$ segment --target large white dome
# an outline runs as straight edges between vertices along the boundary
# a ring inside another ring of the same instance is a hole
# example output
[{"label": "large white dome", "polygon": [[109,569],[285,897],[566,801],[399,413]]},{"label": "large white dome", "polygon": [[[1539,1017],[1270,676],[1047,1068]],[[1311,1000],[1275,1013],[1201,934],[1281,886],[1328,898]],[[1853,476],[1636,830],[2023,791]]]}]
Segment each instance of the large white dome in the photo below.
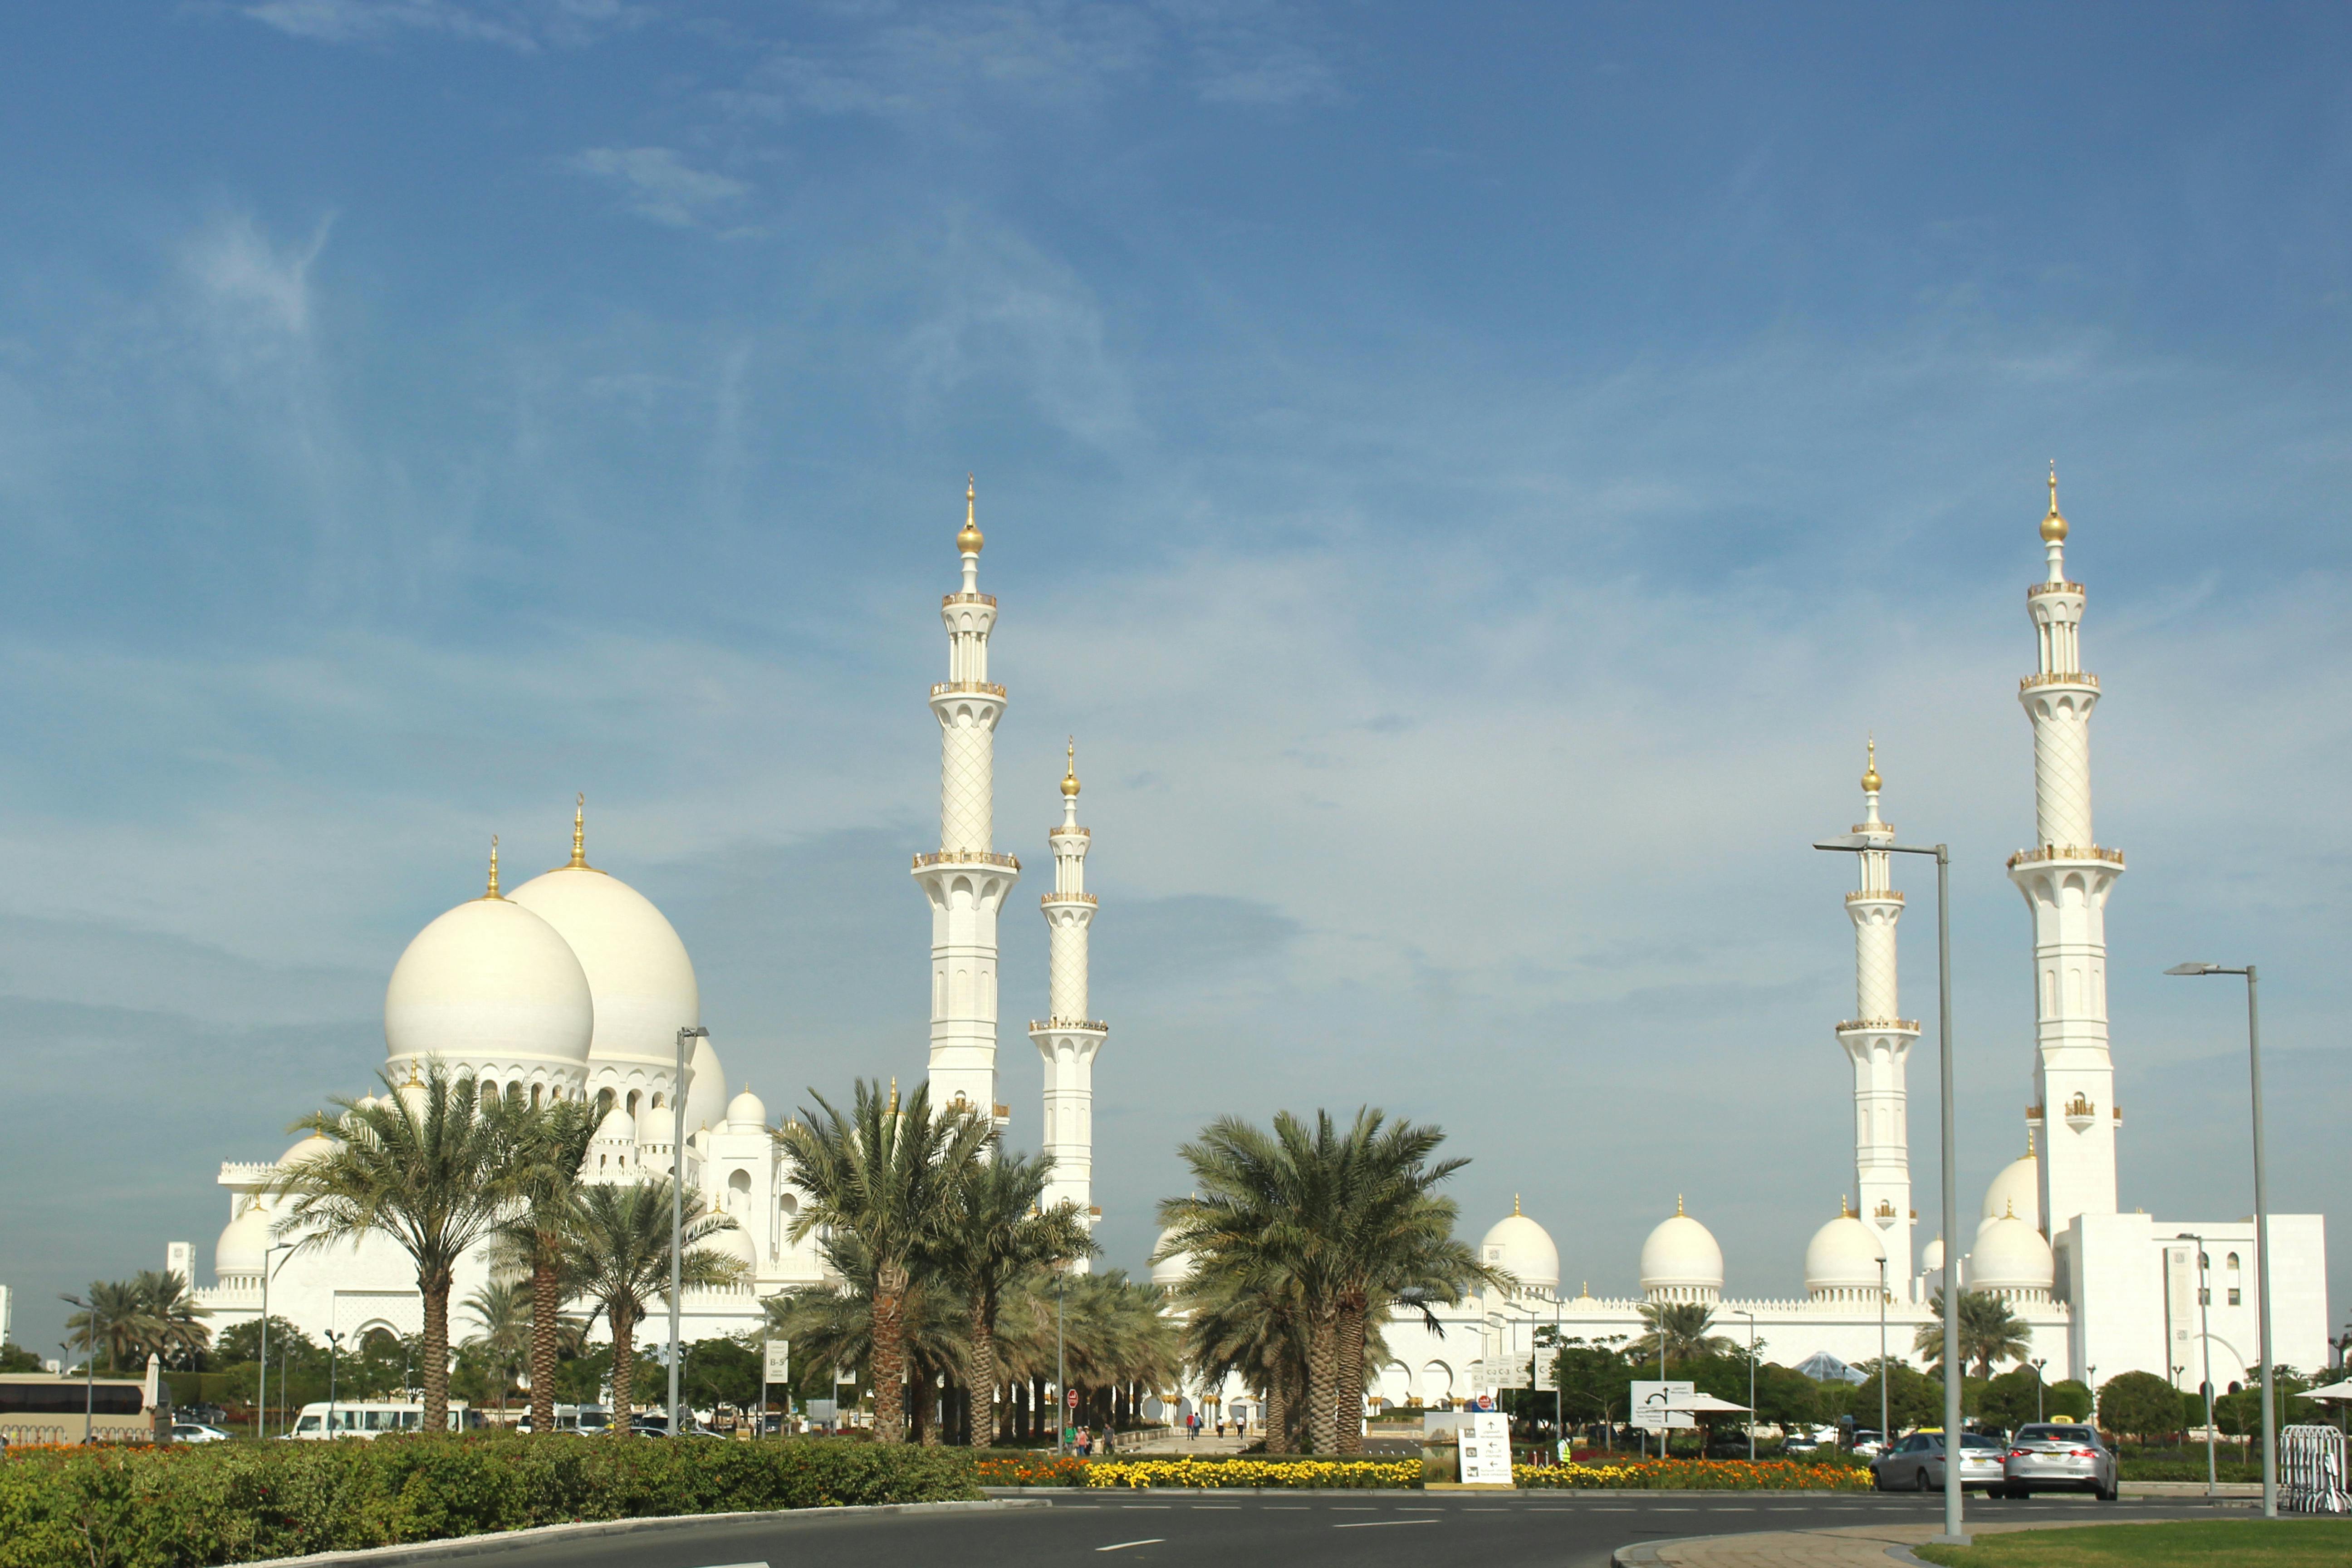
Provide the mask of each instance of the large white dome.
[{"label": "large white dome", "polygon": [[1989,1187],[1980,1210],[1979,1235],[1987,1224],[2011,1214],[2037,1231],[2042,1228],[2038,1159],[2030,1152],[2001,1169]]},{"label": "large white dome", "polygon": [[1931,1241],[1923,1251],[1922,1268],[1924,1272],[1934,1273],[1943,1269],[1946,1249],[1943,1238],[1939,1236]]},{"label": "large white dome", "polygon": [[2054,1281],[2054,1261],[2051,1247],[2037,1230],[2011,1214],[1987,1223],[1963,1268],[1963,1286],[1971,1290],[2047,1292]]},{"label": "large white dome", "polygon": [[1517,1279],[1517,1289],[1528,1292],[1556,1293],[1559,1283],[1559,1252],[1551,1237],[1541,1225],[1521,1213],[1516,1199],[1513,1213],[1492,1226],[1482,1239],[1478,1256],[1483,1263],[1507,1271]]},{"label": "large white dome", "polygon": [[224,1229],[216,1242],[215,1268],[217,1277],[253,1276],[262,1273],[268,1249],[274,1240],[268,1213],[257,1203],[247,1201],[240,1213]]},{"label": "large white dome", "polygon": [[1851,1214],[1842,1214],[1818,1229],[1807,1247],[1803,1262],[1807,1291],[1878,1290],[1882,1277],[1880,1263],[1885,1255],[1880,1240],[1870,1226]]},{"label": "large white dome", "polygon": [[528,908],[503,899],[485,897],[461,905],[433,921],[412,941],[394,970],[386,993],[384,1017],[388,1058],[415,1063],[436,1056],[457,1068],[520,1070],[552,1067],[573,1078],[589,1053],[595,1014],[587,978],[572,949],[556,929]]},{"label": "large white dome", "polygon": [[338,1145],[336,1141],[313,1131],[286,1151],[279,1158],[278,1163],[282,1169],[303,1162],[320,1153],[332,1152]]},{"label": "large white dome", "polygon": [[[675,1060],[677,1030],[699,1024],[698,985],[685,947],[669,922],[651,902],[618,879],[583,865],[563,867],[530,880],[509,895],[509,901],[541,916],[575,954],[593,1002],[593,1034],[588,1059],[668,1070]],[[723,1081],[717,1091],[723,1109]]]},{"label": "large white dome", "polygon": [[[1185,1285],[1192,1276],[1194,1266],[1190,1255],[1181,1252],[1163,1258],[1151,1265],[1151,1283],[1163,1289]],[[1164,1228],[1159,1235],[1153,1250],[1156,1257],[1165,1247],[1172,1232]]]},{"label": "large white dome", "polygon": [[763,1100],[754,1093],[748,1083],[742,1091],[728,1102],[724,1115],[724,1125],[729,1131],[757,1131],[765,1130],[767,1114]]},{"label": "large white dome", "polygon": [[1679,1199],[1676,1214],[1655,1227],[1644,1242],[1640,1257],[1641,1286],[1646,1296],[1673,1300],[1713,1300],[1719,1293],[1725,1278],[1721,1248],[1706,1226],[1683,1212]]}]

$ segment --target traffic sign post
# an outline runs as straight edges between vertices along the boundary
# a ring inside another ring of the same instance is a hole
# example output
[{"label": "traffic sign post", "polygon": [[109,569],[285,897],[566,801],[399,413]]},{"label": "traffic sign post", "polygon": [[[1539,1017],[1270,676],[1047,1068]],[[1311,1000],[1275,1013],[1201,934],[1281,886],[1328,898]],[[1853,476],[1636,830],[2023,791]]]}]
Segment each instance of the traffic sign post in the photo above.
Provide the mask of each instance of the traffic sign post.
[{"label": "traffic sign post", "polygon": [[1646,1432],[1659,1432],[1661,1457],[1665,1453],[1664,1435],[1668,1430],[1691,1428],[1697,1424],[1688,1408],[1696,1393],[1694,1383],[1687,1381],[1633,1381],[1631,1424]]}]

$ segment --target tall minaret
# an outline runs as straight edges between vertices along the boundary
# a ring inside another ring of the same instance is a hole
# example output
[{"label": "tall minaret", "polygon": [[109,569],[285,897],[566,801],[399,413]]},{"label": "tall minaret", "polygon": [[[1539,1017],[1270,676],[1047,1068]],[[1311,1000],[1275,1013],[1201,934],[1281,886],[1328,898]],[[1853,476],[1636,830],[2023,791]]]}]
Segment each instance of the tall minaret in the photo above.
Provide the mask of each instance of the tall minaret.
[{"label": "tall minaret", "polygon": [[1049,932],[1049,1017],[1030,1025],[1030,1035],[1044,1058],[1044,1149],[1055,1162],[1045,1203],[1075,1202],[1091,1219],[1099,1216],[1091,1201],[1091,1067],[1108,1031],[1108,1024],[1088,1017],[1088,929],[1097,909],[1097,899],[1084,889],[1084,870],[1091,833],[1076,820],[1080,784],[1076,773],[1073,741],[1062,788],[1064,820],[1048,833],[1055,861],[1055,885],[1041,900]]},{"label": "tall minaret", "polygon": [[1003,1125],[1008,1112],[996,1098],[998,912],[1020,872],[1016,858],[992,851],[992,739],[1005,703],[1005,688],[987,681],[987,646],[996,616],[996,601],[978,591],[977,570],[984,538],[976,525],[976,486],[968,481],[966,521],[956,540],[961,555],[961,590],[943,596],[942,619],[950,638],[950,679],[931,687],[930,704],[942,731],[941,837],[938,852],[915,856],[912,872],[931,902],[933,921],[929,1087],[935,1109],[961,1103]]},{"label": "tall minaret", "polygon": [[[1890,853],[1875,847],[1859,853],[1861,887],[1845,897],[1846,910],[1856,930],[1856,1018],[1837,1026],[1837,1037],[1852,1060],[1854,1077],[1857,1194],[1860,1217],[1875,1229],[1886,1258],[1890,1285],[1908,1279],[1912,1263],[1911,1237],[1914,1223],[1907,1158],[1906,1053],[1920,1031],[1918,1023],[1899,1017],[1896,928],[1906,900],[1890,883]],[[1853,832],[1874,844],[1893,844],[1894,829],[1880,817],[1880,780],[1872,740],[1861,784],[1865,805],[1864,819]]]},{"label": "tall minaret", "polygon": [[2104,905],[2124,862],[2121,852],[2096,846],[2093,829],[2088,760],[2088,722],[2100,693],[2097,679],[2080,668],[2078,632],[2085,599],[2084,587],[2066,579],[2063,552],[2069,527],[2058,510],[2053,463],[2048,512],[2040,527],[2048,562],[2047,579],[2028,589],[2028,608],[2038,635],[2039,668],[2021,681],[2020,698],[2033,725],[2037,820],[2036,846],[2010,858],[2009,871],[2033,911],[2038,1048],[2035,1104],[2028,1120],[2040,1128],[2042,1219],[2053,1241],[2075,1215],[2116,1212],[2116,1134],[2120,1114],[2114,1103],[2106,1007]]}]

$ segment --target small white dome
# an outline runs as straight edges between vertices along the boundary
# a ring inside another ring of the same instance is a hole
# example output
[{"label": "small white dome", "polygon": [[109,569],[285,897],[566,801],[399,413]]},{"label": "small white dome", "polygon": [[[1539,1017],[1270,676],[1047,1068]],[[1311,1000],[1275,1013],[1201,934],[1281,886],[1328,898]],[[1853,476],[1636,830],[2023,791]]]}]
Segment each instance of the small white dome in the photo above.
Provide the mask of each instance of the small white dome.
[{"label": "small white dome", "polygon": [[2051,1247],[2039,1232],[2021,1219],[2008,1215],[1986,1224],[1963,1269],[1964,1285],[1970,1289],[2048,1291],[2054,1281],[2054,1261]]},{"label": "small white dome", "polygon": [[[668,1069],[675,1059],[677,1030],[699,1024],[698,987],[690,960],[673,927],[654,905],[630,886],[606,873],[583,866],[568,866],[537,877],[507,895],[511,902],[542,917],[575,953],[593,999],[593,1038],[586,1056],[593,1061],[611,1061]],[[716,1092],[723,1107],[723,1079]]]},{"label": "small white dome", "polygon": [[[1191,1255],[1180,1252],[1161,1258],[1151,1265],[1151,1283],[1165,1289],[1187,1284],[1195,1269]],[[1155,1257],[1165,1247],[1172,1232],[1164,1229],[1160,1233],[1154,1250]]]},{"label": "small white dome", "polygon": [[594,1141],[602,1142],[614,1142],[633,1144],[637,1141],[635,1124],[625,1108],[616,1104],[600,1122],[594,1134]]},{"label": "small white dome", "polygon": [[1640,1282],[1645,1295],[1662,1294],[1672,1300],[1705,1300],[1720,1291],[1724,1279],[1724,1266],[1719,1246],[1706,1226],[1683,1212],[1678,1200],[1677,1214],[1656,1226],[1643,1244],[1640,1257]]},{"label": "small white dome", "polygon": [[1514,1212],[1488,1229],[1479,1247],[1479,1261],[1511,1273],[1517,1281],[1517,1290],[1532,1293],[1556,1293],[1559,1283],[1559,1250],[1545,1227],[1520,1212],[1515,1199]]},{"label": "small white dome", "polygon": [[1980,1221],[1988,1223],[2011,1214],[2037,1231],[2042,1228],[2038,1159],[2030,1152],[2004,1167],[1990,1184],[1980,1211]]},{"label": "small white dome", "polygon": [[1885,1256],[1878,1237],[1870,1226],[1853,1215],[1843,1214],[1820,1227],[1807,1246],[1804,1263],[1805,1282],[1808,1292],[1856,1289],[1877,1289],[1881,1281],[1880,1260]]},{"label": "small white dome", "polygon": [[317,1132],[311,1132],[286,1151],[278,1163],[281,1168],[292,1166],[320,1153],[331,1152],[339,1146],[335,1141]]},{"label": "small white dome", "polygon": [[433,921],[413,940],[394,970],[386,993],[384,1017],[388,1057],[415,1063],[436,1056],[454,1067],[542,1063],[574,1069],[587,1058],[595,1016],[590,988],[580,961],[557,930],[527,908],[507,900],[483,897],[457,907]]},{"label": "small white dome", "polygon": [[746,1282],[758,1271],[760,1260],[756,1240],[739,1220],[737,1226],[713,1234],[700,1244],[700,1248],[739,1261],[746,1270]]},{"label": "small white dome", "polygon": [[262,1273],[268,1250],[274,1239],[268,1215],[257,1203],[248,1203],[221,1233],[215,1247],[215,1275],[224,1279],[235,1276],[253,1276]]},{"label": "small white dome", "polygon": [[728,1102],[724,1115],[725,1125],[729,1131],[757,1131],[765,1129],[767,1115],[764,1103],[752,1090],[747,1082],[743,1090]]},{"label": "small white dome", "polygon": [[1930,1242],[1924,1250],[1922,1259],[1923,1272],[1933,1273],[1943,1269],[1946,1251],[1943,1237],[1937,1237]]}]

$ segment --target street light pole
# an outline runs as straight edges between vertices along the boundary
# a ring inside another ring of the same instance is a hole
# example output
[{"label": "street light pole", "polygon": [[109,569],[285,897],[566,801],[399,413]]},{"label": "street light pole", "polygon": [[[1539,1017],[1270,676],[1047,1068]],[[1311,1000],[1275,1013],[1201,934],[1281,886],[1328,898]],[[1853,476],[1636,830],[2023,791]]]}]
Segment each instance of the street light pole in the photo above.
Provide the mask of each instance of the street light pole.
[{"label": "street light pole", "polygon": [[1887,1351],[1887,1307],[1889,1298],[1887,1285],[1887,1263],[1882,1246],[1879,1265],[1881,1279],[1879,1300],[1880,1355],[1877,1373],[1881,1387],[1881,1425],[1879,1428],[1879,1452],[1883,1455],[1887,1452],[1891,1436],[1889,1426],[1889,1371]]},{"label": "street light pole", "polygon": [[269,1287],[274,1272],[270,1263],[270,1256],[279,1250],[291,1250],[297,1243],[278,1243],[265,1248],[258,1358],[258,1384],[257,1395],[256,1438],[266,1437],[268,1335],[269,1320],[268,1300]]},{"label": "street light pole", "polygon": [[1066,1453],[1068,1430],[1066,1412],[1070,1408],[1066,1385],[1066,1357],[1064,1332],[1064,1295],[1066,1279],[1066,1268],[1056,1268],[1056,1382],[1055,1388],[1056,1456],[1060,1457]]},{"label": "street light pole", "polygon": [[333,1330],[326,1330],[323,1334],[330,1342],[330,1394],[325,1427],[326,1436],[331,1439],[335,1436],[335,1410],[337,1389],[337,1352],[343,1334]]},{"label": "street light pole", "polygon": [[2035,1368],[2037,1379],[2037,1425],[2045,1421],[2044,1396],[2046,1383],[2043,1372],[2047,1358],[2033,1358],[2030,1363]]},{"label": "street light pole", "polygon": [[680,1435],[679,1422],[682,1358],[680,1353],[683,1206],[686,1078],[687,1072],[686,1042],[690,1038],[707,1037],[708,1029],[698,1026],[681,1026],[676,1038],[676,1063],[672,1089],[674,1128],[672,1152],[673,1217],[669,1289],[669,1362],[667,1389],[667,1430],[673,1439]]},{"label": "street light pole", "polygon": [[2202,1377],[2209,1466],[2208,1498],[2217,1496],[2217,1465],[2213,1402],[2213,1385],[2210,1370],[2210,1290],[2207,1271],[2210,1263],[2206,1237],[2181,1232],[2178,1238],[2193,1240],[2198,1248],[2199,1275],[2200,1335],[2203,1366]]},{"label": "street light pole", "polygon": [[2236,968],[2209,963],[2183,963],[2164,972],[2172,975],[2242,975],[2246,983],[2252,1108],[2258,1325],[2260,1346],[2264,1518],[2277,1518],[2277,1454],[2270,1278],[2268,1267],[2266,1184],[2263,1121],[2263,1100],[2259,1049],[2257,970],[2253,963]]},{"label": "street light pole", "polygon": [[1749,1329],[1748,1361],[1748,1459],[1752,1466],[1755,1460],[1756,1389],[1756,1338],[1757,1320],[1753,1312],[1734,1310],[1733,1314],[1748,1320]]},{"label": "street light pole", "polygon": [[1869,835],[1853,834],[1813,845],[1816,849],[1860,854],[1868,851],[1933,856],[1937,866],[1937,913],[1942,1221],[1947,1254],[1944,1269],[1945,1470],[1944,1532],[1932,1540],[1937,1544],[1966,1545],[1960,1468],[1961,1390],[1956,1258],[1958,1243],[1957,1187],[1948,885],[1949,853],[1947,844],[1921,847],[1889,844]]}]

